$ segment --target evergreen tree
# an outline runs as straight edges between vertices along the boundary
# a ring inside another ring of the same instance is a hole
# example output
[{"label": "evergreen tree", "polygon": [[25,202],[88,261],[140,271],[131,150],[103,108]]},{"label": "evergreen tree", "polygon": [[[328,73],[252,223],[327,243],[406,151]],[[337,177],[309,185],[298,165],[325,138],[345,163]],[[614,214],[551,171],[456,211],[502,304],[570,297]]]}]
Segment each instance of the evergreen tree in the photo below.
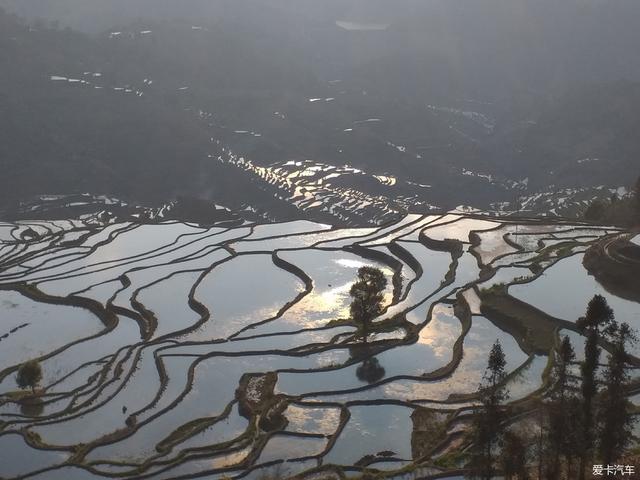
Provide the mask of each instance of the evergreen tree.
[{"label": "evergreen tree", "polygon": [[594,328],[599,331],[602,327],[606,328],[614,325],[614,315],[613,311],[609,306],[605,298],[601,295],[596,295],[590,300],[585,317],[578,320],[578,326],[586,330],[590,328]]},{"label": "evergreen tree", "polygon": [[570,479],[577,478],[574,469],[576,460],[578,460],[577,466],[579,469],[582,452],[581,447],[580,436],[583,428],[582,423],[581,398],[578,396],[570,396],[566,402],[566,408],[565,412],[566,422],[570,427],[562,444],[562,455],[565,460],[566,474],[565,478]]},{"label": "evergreen tree", "polygon": [[387,284],[387,280],[382,271],[374,267],[366,266],[359,269],[357,281],[353,284],[350,290],[350,295],[352,298],[350,309],[351,317],[355,323],[361,327],[364,341],[366,342],[371,323],[374,319],[382,313],[384,309],[384,294]]},{"label": "evergreen tree", "polygon": [[586,335],[585,350],[585,358],[581,367],[582,381],[581,436],[580,440],[581,452],[579,475],[580,480],[584,480],[589,460],[592,456],[594,440],[594,400],[597,393],[597,387],[596,374],[598,367],[600,355],[598,344],[600,337],[600,329],[604,327],[608,331],[614,320],[614,315],[605,298],[597,294],[589,303],[585,318],[578,322],[579,326],[583,327]]},{"label": "evergreen tree", "polygon": [[635,336],[628,324],[622,323],[617,329],[614,335],[613,348],[604,377],[605,389],[603,393],[601,407],[599,413],[600,426],[598,444],[601,457],[603,464],[614,464],[622,454],[632,438],[632,417],[629,413],[628,403],[624,393],[629,381],[626,347],[628,343],[635,341]]},{"label": "evergreen tree", "polygon": [[526,444],[519,435],[512,431],[506,431],[504,438],[504,445],[502,453],[502,466],[505,480],[529,480],[527,468],[527,451]]},{"label": "evergreen tree", "polygon": [[560,346],[554,356],[553,385],[550,395],[550,401],[547,407],[549,427],[548,428],[546,445],[550,462],[546,470],[546,476],[548,480],[553,480],[560,478],[561,466],[561,457],[564,456],[565,464],[569,465],[572,461],[574,446],[577,439],[576,425],[569,414],[569,406],[574,398],[573,394],[574,384],[571,375],[570,368],[575,359],[575,353],[568,336],[564,336]]},{"label": "evergreen tree", "polygon": [[503,384],[506,377],[505,369],[506,363],[505,356],[499,340],[493,346],[489,355],[488,364],[479,390],[482,406],[475,410],[473,430],[473,441],[471,465],[472,478],[487,480],[491,479],[495,473],[494,463],[497,449],[503,444],[505,415],[504,404],[508,398],[508,393]]}]

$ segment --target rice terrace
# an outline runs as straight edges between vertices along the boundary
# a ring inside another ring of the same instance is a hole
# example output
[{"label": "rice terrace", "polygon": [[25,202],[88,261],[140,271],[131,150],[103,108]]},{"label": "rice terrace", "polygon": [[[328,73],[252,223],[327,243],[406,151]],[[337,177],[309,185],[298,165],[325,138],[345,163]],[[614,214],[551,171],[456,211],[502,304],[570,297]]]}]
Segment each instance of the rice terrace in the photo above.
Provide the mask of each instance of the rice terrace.
[{"label": "rice terrace", "polygon": [[[174,221],[106,221],[97,215],[69,221],[22,221],[0,224],[0,306],[3,319],[0,347],[0,444],[4,453],[3,474],[15,478],[195,478],[257,478],[274,474],[320,479],[376,471],[390,478],[442,474],[442,478],[461,478],[463,462],[456,459],[464,448],[489,349],[499,339],[506,361],[506,385],[515,413],[512,422],[526,424],[535,399],[545,395],[553,362],[552,351],[566,335],[580,353],[585,333],[576,324],[593,294],[603,294],[617,315],[636,328],[640,327],[639,293],[621,289],[610,271],[638,268],[638,237],[618,228],[532,219],[502,219],[457,211],[444,215],[413,215],[377,228],[337,228],[307,221],[261,224],[230,218],[208,227]],[[349,290],[361,266],[375,267],[384,274],[383,309],[364,336],[349,314]],[[35,359],[41,364],[37,401],[25,402],[14,380],[20,364]],[[639,359],[634,349],[630,400],[634,402]]]},{"label": "rice terrace", "polygon": [[640,0],[0,0],[0,480],[577,480],[640,479]]}]

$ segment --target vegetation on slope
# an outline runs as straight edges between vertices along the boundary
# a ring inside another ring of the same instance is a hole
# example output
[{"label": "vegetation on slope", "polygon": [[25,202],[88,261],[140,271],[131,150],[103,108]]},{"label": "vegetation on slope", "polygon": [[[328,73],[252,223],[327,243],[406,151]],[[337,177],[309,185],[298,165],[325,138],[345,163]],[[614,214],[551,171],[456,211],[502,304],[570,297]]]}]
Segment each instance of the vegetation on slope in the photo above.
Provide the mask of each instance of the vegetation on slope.
[{"label": "vegetation on slope", "polygon": [[590,222],[604,224],[619,225],[631,227],[640,225],[640,176],[635,184],[633,191],[630,195],[620,198],[616,195],[612,195],[609,199],[597,199],[592,202],[584,212],[584,219]]},{"label": "vegetation on slope", "polygon": [[[505,356],[499,343],[495,344],[490,353],[486,372],[480,389],[481,405],[475,409],[473,426],[470,433],[471,453],[467,476],[474,479],[490,480],[497,474],[502,474],[508,479],[524,480],[530,478],[555,480],[562,479],[591,478],[592,465],[616,465],[628,454],[633,442],[632,432],[634,408],[626,397],[632,386],[628,361],[628,349],[637,339],[629,324],[616,322],[613,313],[603,296],[596,295],[589,303],[586,316],[577,322],[586,338],[583,362],[578,362],[570,340],[566,337],[551,351],[553,362],[548,391],[542,397],[529,401],[527,406],[506,403],[510,394],[505,385]],[[601,346],[604,342],[608,345],[609,355],[606,367],[600,372]],[[576,367],[580,367],[581,375],[578,379],[575,375]]]}]

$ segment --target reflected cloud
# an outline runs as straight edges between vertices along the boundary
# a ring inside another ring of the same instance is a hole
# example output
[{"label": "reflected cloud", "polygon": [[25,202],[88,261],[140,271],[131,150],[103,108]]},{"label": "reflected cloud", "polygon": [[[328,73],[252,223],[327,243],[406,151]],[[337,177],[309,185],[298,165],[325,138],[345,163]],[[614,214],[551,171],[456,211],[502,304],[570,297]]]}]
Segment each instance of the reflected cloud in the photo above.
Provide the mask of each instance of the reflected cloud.
[{"label": "reflected cloud", "polygon": [[461,333],[461,326],[459,320],[455,317],[452,306],[440,304],[434,307],[431,320],[420,332],[419,336],[418,343],[424,345],[429,346],[437,358],[449,358],[451,355],[451,348]]},{"label": "reflected cloud", "polygon": [[337,430],[340,420],[340,409],[336,408],[320,408],[302,407],[295,405],[289,405],[284,414],[289,422],[287,430],[302,433],[321,433],[327,435],[331,435]]},{"label": "reflected cloud", "polygon": [[224,468],[233,466],[238,464],[245,460],[252,451],[252,447],[248,447],[244,449],[237,452],[214,459],[211,463],[212,468]]}]

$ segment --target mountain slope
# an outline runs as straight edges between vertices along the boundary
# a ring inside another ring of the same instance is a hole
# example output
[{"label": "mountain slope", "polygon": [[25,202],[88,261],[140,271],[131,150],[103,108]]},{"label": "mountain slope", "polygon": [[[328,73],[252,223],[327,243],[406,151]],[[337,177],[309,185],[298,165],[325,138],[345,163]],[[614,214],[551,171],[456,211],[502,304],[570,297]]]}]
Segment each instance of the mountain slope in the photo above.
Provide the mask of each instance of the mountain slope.
[{"label": "mountain slope", "polygon": [[[99,34],[84,34],[39,23],[29,26],[8,14],[0,13],[0,107],[0,151],[5,167],[0,196],[14,199],[39,193],[102,193],[162,203],[183,194],[210,199],[234,208],[258,208],[272,218],[310,217],[320,221],[379,222],[409,211],[454,208],[461,203],[481,208],[545,192],[545,210],[553,210],[556,189],[602,185],[616,189],[631,182],[640,144],[634,132],[640,120],[635,54],[624,41],[633,39],[636,33],[593,22],[602,5],[592,2],[556,6],[523,1],[499,11],[500,2],[485,0],[485,8],[449,3],[430,10],[417,2],[395,12],[382,4],[334,3],[307,9],[304,5],[215,2],[219,16],[193,19],[197,4],[179,20],[130,20],[133,11],[125,10],[121,22]],[[599,36],[578,53],[575,45],[595,31],[604,36],[620,57],[610,55]],[[620,2],[609,16],[615,24],[625,13],[634,18],[634,5]],[[175,3],[165,2],[151,16],[163,18]],[[510,20],[533,22],[531,28],[516,32]],[[64,2],[40,11],[54,19]],[[466,28],[475,17],[478,23],[498,30]],[[79,11],[87,22],[96,10]],[[570,26],[569,17],[579,11],[583,13]],[[341,28],[334,19],[343,19],[351,28]],[[130,4],[144,12],[145,2]],[[543,14],[557,12],[554,22]]]}]

